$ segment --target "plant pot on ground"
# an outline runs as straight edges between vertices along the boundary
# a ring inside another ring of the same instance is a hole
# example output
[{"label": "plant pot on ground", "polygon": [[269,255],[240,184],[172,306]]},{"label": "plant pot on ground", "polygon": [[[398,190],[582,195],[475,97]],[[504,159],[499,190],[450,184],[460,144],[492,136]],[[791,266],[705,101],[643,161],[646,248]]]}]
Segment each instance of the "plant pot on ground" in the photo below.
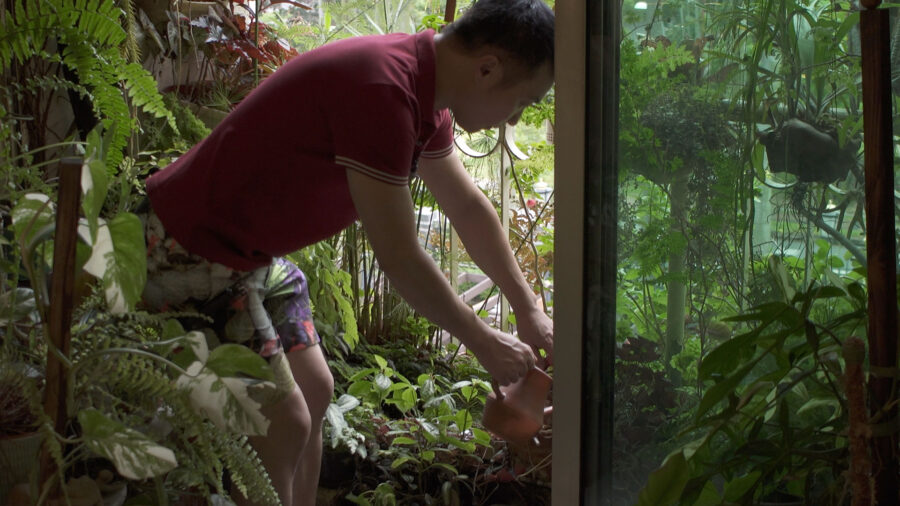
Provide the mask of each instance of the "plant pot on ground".
[{"label": "plant pot on ground", "polygon": [[0,504],[5,504],[7,496],[15,485],[28,482],[35,471],[43,435],[37,432],[37,419],[34,415],[31,408],[34,404],[29,397],[38,393],[37,384],[39,376],[36,370],[22,363],[5,361],[0,367]]}]

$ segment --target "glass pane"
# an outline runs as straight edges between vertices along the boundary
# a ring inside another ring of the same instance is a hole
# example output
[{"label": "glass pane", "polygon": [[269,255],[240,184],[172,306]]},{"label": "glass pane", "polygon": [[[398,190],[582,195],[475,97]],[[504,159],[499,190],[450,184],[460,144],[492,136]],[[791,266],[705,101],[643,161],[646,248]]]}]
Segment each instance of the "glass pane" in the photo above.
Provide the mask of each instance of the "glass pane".
[{"label": "glass pane", "polygon": [[752,504],[767,503],[840,504],[848,485],[847,398],[842,381],[845,364],[841,345],[853,335],[865,340],[865,243],[859,17],[848,2],[809,0],[624,1],[621,49],[619,243],[615,461],[615,504]]}]

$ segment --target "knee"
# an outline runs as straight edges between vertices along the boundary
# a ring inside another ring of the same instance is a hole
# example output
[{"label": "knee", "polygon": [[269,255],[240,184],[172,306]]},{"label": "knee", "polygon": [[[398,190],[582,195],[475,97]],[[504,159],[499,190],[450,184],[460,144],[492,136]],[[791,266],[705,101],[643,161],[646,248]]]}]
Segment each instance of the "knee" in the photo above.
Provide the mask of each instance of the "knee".
[{"label": "knee", "polygon": [[295,388],[289,396],[273,410],[270,419],[269,435],[274,435],[288,445],[294,445],[302,449],[306,444],[312,429],[312,418],[306,402],[299,389]]},{"label": "knee", "polygon": [[313,424],[320,424],[324,418],[327,409],[332,399],[334,390],[334,381],[332,373],[326,367],[323,371],[318,371],[305,380],[300,386],[307,401],[309,414]]},{"label": "knee", "polygon": [[302,393],[308,407],[312,422],[316,427],[320,425],[333,396],[334,388],[334,379],[325,359],[320,346],[314,346],[310,348],[289,352],[287,356],[290,363],[293,376]]}]

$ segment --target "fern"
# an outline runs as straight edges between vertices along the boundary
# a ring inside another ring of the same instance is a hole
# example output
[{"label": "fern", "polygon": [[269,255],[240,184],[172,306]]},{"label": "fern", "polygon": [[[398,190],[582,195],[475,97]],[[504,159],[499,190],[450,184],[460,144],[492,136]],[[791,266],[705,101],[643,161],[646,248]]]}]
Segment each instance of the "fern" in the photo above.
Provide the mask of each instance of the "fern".
[{"label": "fern", "polygon": [[125,31],[127,36],[123,45],[123,53],[127,60],[132,63],[141,63],[141,53],[139,44],[138,44],[136,35],[139,30],[135,12],[134,0],[122,0],[123,6]]},{"label": "fern", "polygon": [[[219,430],[192,409],[185,393],[176,387],[172,377],[176,371],[160,357],[154,357],[150,353],[164,353],[165,346],[160,346],[159,337],[165,322],[174,316],[198,316],[193,314],[176,315],[135,312],[117,315],[95,310],[104,304],[98,291],[82,306],[78,325],[73,335],[71,356],[79,373],[76,394],[84,406],[97,408],[133,428],[148,427],[159,422],[171,428],[163,433],[147,433],[160,443],[174,451],[180,466],[165,477],[168,490],[196,491],[210,498],[210,489],[227,496],[223,481],[224,470],[228,469],[237,488],[245,493],[252,490],[254,498],[261,494],[265,504],[278,504],[278,497],[258,456],[244,437],[237,437]],[[121,352],[128,349],[144,350],[147,354]],[[89,363],[90,367],[81,367],[81,363]]]},{"label": "fern", "polygon": [[43,48],[47,39],[58,39],[65,47],[61,62],[76,72],[81,82],[89,91],[95,113],[107,131],[110,140],[105,156],[108,168],[115,170],[123,158],[122,152],[135,125],[123,88],[133,104],[149,114],[159,118],[165,118],[170,126],[177,131],[174,116],[165,106],[152,75],[136,63],[130,63],[122,55],[118,47],[127,39],[127,33],[120,24],[121,11],[112,0],[75,0],[73,4],[64,0],[15,0],[13,15],[0,19],[0,72],[6,72],[14,61],[24,62],[33,57],[41,57],[46,54]]},{"label": "fern", "polygon": [[220,435],[217,439],[219,444],[218,451],[224,460],[227,467],[231,472],[231,477],[237,489],[246,497],[254,496],[259,503],[276,506],[281,504],[268,476],[265,472],[260,472],[263,468],[256,451],[250,445],[246,437],[236,440],[224,438]]},{"label": "fern", "polygon": [[11,9],[13,14],[0,19],[0,70],[6,72],[13,61],[24,62],[41,51],[48,38],[55,37],[61,33],[72,32],[82,33],[85,39],[98,46],[116,47],[125,39],[126,34],[119,22],[120,11],[112,0],[77,0],[73,3],[62,0],[16,0]]},{"label": "fern", "polygon": [[120,68],[119,78],[125,81],[125,86],[133,104],[139,107],[144,111],[158,118],[165,118],[174,131],[178,131],[174,116],[166,106],[163,97],[157,90],[157,83],[150,73],[138,64],[128,63]]}]

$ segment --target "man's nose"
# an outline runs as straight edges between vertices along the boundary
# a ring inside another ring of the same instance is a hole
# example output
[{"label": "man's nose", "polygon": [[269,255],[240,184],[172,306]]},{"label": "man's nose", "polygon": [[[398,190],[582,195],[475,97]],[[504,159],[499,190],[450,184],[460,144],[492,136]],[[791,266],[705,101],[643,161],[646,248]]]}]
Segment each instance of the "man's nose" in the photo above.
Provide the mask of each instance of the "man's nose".
[{"label": "man's nose", "polygon": [[512,126],[516,125],[520,118],[522,113],[522,110],[520,110],[517,112],[507,120],[507,124],[511,125]]}]

